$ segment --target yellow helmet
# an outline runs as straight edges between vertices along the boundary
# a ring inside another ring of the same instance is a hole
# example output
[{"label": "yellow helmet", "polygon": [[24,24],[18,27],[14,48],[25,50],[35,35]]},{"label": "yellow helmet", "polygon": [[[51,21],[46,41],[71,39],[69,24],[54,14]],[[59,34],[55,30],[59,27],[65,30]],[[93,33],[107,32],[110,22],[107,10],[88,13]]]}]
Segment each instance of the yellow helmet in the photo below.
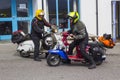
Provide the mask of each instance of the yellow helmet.
[{"label": "yellow helmet", "polygon": [[68,18],[72,18],[73,19],[73,23],[75,23],[79,20],[80,16],[79,16],[78,12],[69,12],[68,17]]},{"label": "yellow helmet", "polygon": [[37,10],[36,11],[36,12],[35,16],[40,20],[41,20],[43,19],[39,17],[39,15],[42,16],[44,16],[44,11],[41,9]]}]

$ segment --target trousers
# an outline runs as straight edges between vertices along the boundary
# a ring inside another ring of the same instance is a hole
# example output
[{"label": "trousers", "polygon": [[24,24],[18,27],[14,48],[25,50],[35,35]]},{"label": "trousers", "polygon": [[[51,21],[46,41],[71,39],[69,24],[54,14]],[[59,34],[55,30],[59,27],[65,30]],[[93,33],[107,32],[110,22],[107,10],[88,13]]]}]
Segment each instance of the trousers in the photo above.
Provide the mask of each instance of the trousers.
[{"label": "trousers", "polygon": [[38,57],[39,57],[40,47],[40,40],[42,39],[36,36],[32,37],[31,37],[33,41],[34,45],[34,59]]},{"label": "trousers", "polygon": [[79,42],[76,41],[72,42],[69,46],[69,53],[67,54],[72,55],[73,50],[75,46],[79,45],[81,55],[85,58],[84,59],[90,62],[90,64],[94,64],[95,63],[92,57],[88,55],[90,54],[86,53],[86,48],[87,42],[83,41]]}]

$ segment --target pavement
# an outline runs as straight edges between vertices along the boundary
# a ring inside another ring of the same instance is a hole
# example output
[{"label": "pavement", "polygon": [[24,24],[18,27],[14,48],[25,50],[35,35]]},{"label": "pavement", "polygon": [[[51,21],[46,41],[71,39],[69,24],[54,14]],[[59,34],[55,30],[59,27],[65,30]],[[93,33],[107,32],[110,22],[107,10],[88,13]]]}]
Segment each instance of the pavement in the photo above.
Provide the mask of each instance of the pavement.
[{"label": "pavement", "polygon": [[107,49],[107,53],[105,54],[112,55],[120,55],[120,42],[119,42],[115,43],[115,44],[114,48],[110,49]]},{"label": "pavement", "polygon": [[24,58],[20,57],[18,53],[16,53],[16,50],[17,44],[14,44],[10,41],[0,41],[0,80],[120,80],[120,47],[120,43],[116,43],[116,45],[115,47],[111,49],[107,49],[107,55],[108,55],[105,61],[102,65],[98,66],[96,67],[98,68],[91,70],[86,68],[88,67],[79,63],[74,63],[69,65],[65,64],[62,64],[58,67],[49,67],[47,63],[46,64],[46,59],[42,59],[42,61],[40,62],[34,61],[31,57],[29,58]]},{"label": "pavement", "polygon": [[1,39],[0,44],[3,44],[12,43],[11,40],[2,40]]}]

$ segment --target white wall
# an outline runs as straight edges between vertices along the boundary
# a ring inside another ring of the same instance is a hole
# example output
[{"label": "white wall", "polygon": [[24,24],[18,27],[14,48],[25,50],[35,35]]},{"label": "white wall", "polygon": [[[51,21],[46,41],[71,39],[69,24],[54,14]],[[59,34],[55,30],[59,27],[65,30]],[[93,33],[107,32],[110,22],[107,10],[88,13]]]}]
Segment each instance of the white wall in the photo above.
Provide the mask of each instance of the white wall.
[{"label": "white wall", "polygon": [[96,35],[96,7],[95,0],[80,0],[80,14],[81,22],[82,20],[85,24],[87,28],[88,32],[88,33]]},{"label": "white wall", "polygon": [[111,7],[111,0],[98,0],[98,4],[99,2],[98,7],[98,11],[100,12],[98,12],[99,26],[99,35],[103,35],[101,34],[106,33],[112,34],[112,19],[111,21],[112,17],[112,16],[111,12],[112,14]]},{"label": "white wall", "polygon": [[42,9],[42,0],[32,0],[33,6],[33,16],[35,16],[35,13],[37,9]]},{"label": "white wall", "polygon": [[[112,20],[111,16],[112,18],[111,12],[112,14],[111,9],[111,0],[98,0],[98,35],[104,35],[102,34],[107,33],[112,34],[112,22],[111,18]],[[96,0],[81,0],[81,11],[80,9],[81,15],[81,19],[86,25],[89,33],[95,34],[96,36]]]}]

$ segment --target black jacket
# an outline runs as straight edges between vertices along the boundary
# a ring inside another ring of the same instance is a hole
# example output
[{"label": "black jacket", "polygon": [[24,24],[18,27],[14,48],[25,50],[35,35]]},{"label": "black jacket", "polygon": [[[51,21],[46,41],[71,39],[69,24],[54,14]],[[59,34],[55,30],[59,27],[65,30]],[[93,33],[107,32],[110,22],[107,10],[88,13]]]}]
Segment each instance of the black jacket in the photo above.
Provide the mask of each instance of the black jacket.
[{"label": "black jacket", "polygon": [[70,26],[72,28],[67,32],[74,34],[75,36],[75,40],[80,41],[84,41],[82,40],[88,41],[88,34],[86,28],[86,26],[82,23],[84,22],[78,21],[76,23]]},{"label": "black jacket", "polygon": [[42,34],[44,33],[44,25],[50,27],[51,27],[51,23],[50,25],[45,19],[41,20],[40,20],[35,17],[34,17],[31,24],[32,28],[31,29],[31,36],[34,37],[34,36],[37,37],[42,38]]}]

